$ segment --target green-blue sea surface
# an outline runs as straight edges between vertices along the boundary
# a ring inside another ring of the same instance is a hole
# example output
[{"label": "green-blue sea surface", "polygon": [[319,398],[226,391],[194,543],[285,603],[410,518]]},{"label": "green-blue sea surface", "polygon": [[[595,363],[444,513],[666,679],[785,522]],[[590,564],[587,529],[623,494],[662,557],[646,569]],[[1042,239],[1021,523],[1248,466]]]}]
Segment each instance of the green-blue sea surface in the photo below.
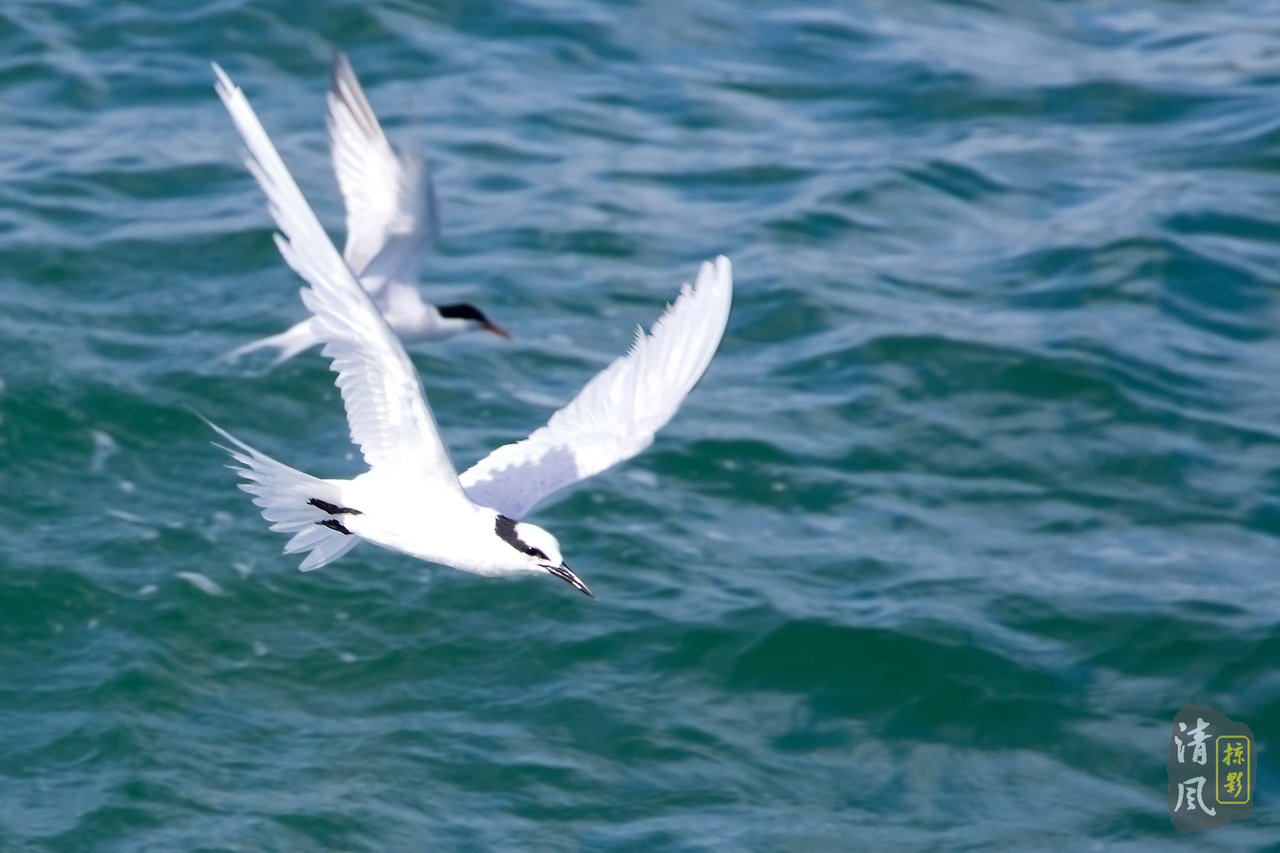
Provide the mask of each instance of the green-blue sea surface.
[{"label": "green-blue sea surface", "polygon": [[[1280,850],[1280,14],[1273,0],[688,2],[286,0],[5,0],[0,22],[0,851],[763,851]],[[430,158],[443,214],[441,236],[420,283],[434,302],[471,301],[515,334],[509,343],[479,334],[412,349],[438,422],[460,467],[534,430],[657,318],[702,260],[724,252],[735,262],[736,296],[726,336],[703,381],[644,454],[542,505],[529,519],[554,532],[595,601],[552,578],[484,579],[366,545],[305,575],[241,490],[199,413],[288,464],[330,478],[362,470],[327,363],[313,350],[276,369],[218,361],[222,353],[306,316],[235,131],[211,86],[215,60],[241,85],[338,244],[345,229],[324,123],[329,63],[346,49],[394,145]],[[1169,823],[1166,762],[1174,712],[1195,701],[1251,725],[1259,752],[1252,817],[1185,839]]]}]

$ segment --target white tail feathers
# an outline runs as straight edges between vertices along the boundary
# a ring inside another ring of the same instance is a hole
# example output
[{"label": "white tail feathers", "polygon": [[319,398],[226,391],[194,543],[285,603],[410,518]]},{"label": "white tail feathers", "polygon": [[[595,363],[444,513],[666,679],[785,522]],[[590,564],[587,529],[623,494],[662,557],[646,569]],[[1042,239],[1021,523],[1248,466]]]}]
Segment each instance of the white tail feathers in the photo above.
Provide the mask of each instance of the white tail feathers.
[{"label": "white tail feathers", "polygon": [[234,362],[251,353],[265,348],[276,348],[278,352],[268,369],[273,368],[311,347],[320,344],[321,340],[314,328],[313,316],[278,334],[266,337],[241,346],[224,355],[224,360]]},{"label": "white tail feathers", "polygon": [[310,551],[299,567],[303,572],[318,568],[339,558],[360,541],[360,537],[321,523],[334,517],[311,502],[316,501],[337,505],[341,502],[341,489],[336,483],[319,479],[286,466],[257,451],[215,425],[209,425],[236,448],[223,447],[242,467],[228,466],[250,482],[241,484],[240,488],[254,496],[253,502],[262,509],[262,516],[272,523],[272,531],[295,533],[283,550],[288,554]]}]

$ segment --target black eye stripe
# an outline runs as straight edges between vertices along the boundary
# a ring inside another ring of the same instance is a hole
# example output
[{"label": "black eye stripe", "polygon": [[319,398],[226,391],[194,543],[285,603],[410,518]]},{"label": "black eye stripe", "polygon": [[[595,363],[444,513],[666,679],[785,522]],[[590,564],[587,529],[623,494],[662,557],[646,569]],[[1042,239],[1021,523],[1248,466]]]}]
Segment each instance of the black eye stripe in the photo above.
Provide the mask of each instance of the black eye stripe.
[{"label": "black eye stripe", "polygon": [[481,322],[487,322],[487,318],[476,308],[469,304],[461,303],[456,304],[437,306],[438,311],[442,317],[447,318],[475,320]]},{"label": "black eye stripe", "polygon": [[520,539],[515,530],[516,522],[500,513],[496,518],[495,529],[496,534],[515,549],[525,554],[536,557],[542,560],[550,560],[544,552],[527,544]]}]

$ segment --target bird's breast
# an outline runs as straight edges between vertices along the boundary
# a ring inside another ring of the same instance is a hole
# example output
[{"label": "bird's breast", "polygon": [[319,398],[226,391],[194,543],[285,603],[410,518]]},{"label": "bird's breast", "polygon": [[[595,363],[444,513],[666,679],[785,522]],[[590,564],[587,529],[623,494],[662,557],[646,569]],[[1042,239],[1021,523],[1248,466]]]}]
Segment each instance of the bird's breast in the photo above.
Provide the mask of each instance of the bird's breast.
[{"label": "bird's breast", "polygon": [[492,531],[492,511],[479,508],[458,494],[403,482],[392,476],[381,477],[370,472],[350,482],[342,495],[347,504],[360,510],[360,515],[344,516],[343,522],[351,532],[377,545],[430,561],[470,571],[486,572],[475,566],[485,564],[483,553],[494,538]]}]

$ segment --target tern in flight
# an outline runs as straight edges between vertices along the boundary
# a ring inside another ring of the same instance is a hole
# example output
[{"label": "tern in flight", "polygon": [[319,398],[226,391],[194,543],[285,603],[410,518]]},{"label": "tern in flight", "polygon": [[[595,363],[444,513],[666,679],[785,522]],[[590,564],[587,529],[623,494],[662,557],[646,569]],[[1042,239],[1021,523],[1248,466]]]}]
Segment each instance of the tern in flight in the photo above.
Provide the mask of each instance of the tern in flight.
[{"label": "tern in flight", "polygon": [[309,552],[299,568],[313,570],[338,558],[362,540],[425,560],[484,575],[553,574],[589,596],[591,592],[564,562],[557,540],[544,529],[520,520],[536,503],[562,488],[612,467],[647,448],[705,371],[724,333],[732,296],[732,270],[726,256],[702,264],[694,286],[687,285],[647,335],[639,329],[632,350],[591,379],[578,395],[523,441],[501,447],[459,476],[441,439],[418,376],[403,347],[330,240],[289,173],[241,91],[215,63],[216,88],[247,145],[246,163],[268,197],[268,207],[281,232],[275,239],[288,265],[310,285],[300,290],[342,394],[352,436],[370,469],[351,480],[321,480],[276,462],[218,428],[218,433],[235,446],[226,450],[244,467],[231,466],[250,482],[242,484],[275,530],[295,534],[285,547],[285,553]]},{"label": "tern in flight", "polygon": [[[509,334],[468,303],[435,306],[424,301],[415,283],[428,245],[439,235],[438,203],[428,169],[422,160],[398,158],[388,142],[344,53],[335,55],[328,98],[330,114],[327,120],[335,172],[346,209],[347,240],[343,257],[397,336],[406,343],[444,339],[465,332],[483,330],[504,338]],[[302,321],[284,332],[248,343],[225,355],[232,362],[260,349],[273,348],[278,351],[272,367],[321,342],[315,317]]]}]

